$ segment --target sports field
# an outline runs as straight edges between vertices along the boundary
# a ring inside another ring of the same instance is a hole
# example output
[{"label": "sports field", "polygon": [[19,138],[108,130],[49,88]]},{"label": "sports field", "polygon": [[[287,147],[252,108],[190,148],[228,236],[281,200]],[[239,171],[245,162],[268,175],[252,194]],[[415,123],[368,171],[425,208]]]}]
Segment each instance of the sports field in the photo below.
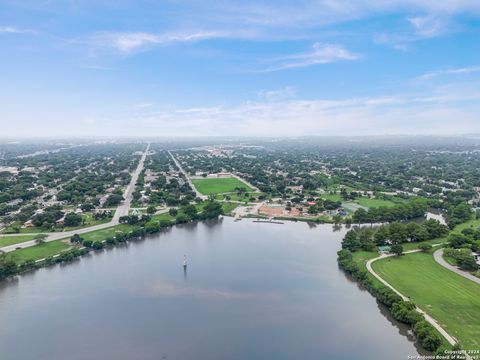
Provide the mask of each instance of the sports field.
[{"label": "sports field", "polygon": [[201,194],[206,195],[234,192],[236,191],[236,188],[240,188],[244,189],[248,192],[252,191],[252,189],[244,183],[236,178],[214,178],[196,179],[192,179],[192,182],[196,188]]},{"label": "sports field", "polygon": [[377,261],[372,264],[373,270],[403,294],[411,297],[413,302],[433,317],[453,336],[458,340],[464,349],[480,349],[480,285],[460,276],[436,263],[431,253],[415,253],[397,257],[393,257]]}]

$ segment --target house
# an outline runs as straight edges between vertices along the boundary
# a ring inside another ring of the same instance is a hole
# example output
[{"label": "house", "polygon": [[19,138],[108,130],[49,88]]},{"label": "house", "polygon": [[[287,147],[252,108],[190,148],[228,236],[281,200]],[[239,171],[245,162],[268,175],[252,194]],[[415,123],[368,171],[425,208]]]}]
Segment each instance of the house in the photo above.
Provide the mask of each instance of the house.
[{"label": "house", "polygon": [[64,215],[63,217],[57,220],[56,223],[58,225],[64,226],[62,225],[64,225],[65,217]]},{"label": "house", "polygon": [[378,249],[379,253],[382,254],[388,254],[390,252],[391,248],[390,246],[379,246]]},{"label": "house", "polygon": [[24,201],[23,200],[19,198],[17,199],[12,200],[7,203],[8,206],[15,206],[20,204]]},{"label": "house", "polygon": [[476,252],[472,253],[473,256],[477,265],[480,265],[480,254],[478,253],[474,253]]},{"label": "house", "polygon": [[23,225],[23,227],[28,228],[32,227],[34,226],[32,220],[30,220],[26,221]]},{"label": "house", "polygon": [[348,215],[348,213],[343,209],[338,209],[337,213],[339,213],[337,214],[343,217]]}]

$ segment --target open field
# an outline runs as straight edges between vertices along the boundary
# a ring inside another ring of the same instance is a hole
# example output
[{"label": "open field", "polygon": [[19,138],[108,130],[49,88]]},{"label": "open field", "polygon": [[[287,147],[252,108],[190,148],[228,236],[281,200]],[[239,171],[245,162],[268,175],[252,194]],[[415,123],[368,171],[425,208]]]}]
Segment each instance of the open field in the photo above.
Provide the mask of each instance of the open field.
[{"label": "open field", "polygon": [[457,339],[465,349],[480,349],[480,289],[479,285],[444,268],[437,264],[430,253],[414,253],[399,257],[393,257],[377,261],[372,264],[373,269],[383,278],[403,294],[410,297],[421,308],[433,317],[453,336]]},{"label": "open field", "polygon": [[219,194],[220,193],[235,192],[235,188],[242,188],[251,193],[252,189],[241,181],[235,178],[206,178],[204,179],[192,179],[192,182],[199,192],[205,195]]},{"label": "open field", "polygon": [[113,237],[117,231],[127,231],[132,230],[133,226],[125,224],[120,224],[115,226],[105,229],[98,230],[83,234],[81,236],[84,240],[100,241],[104,240],[109,237]]},{"label": "open field", "polygon": [[36,260],[57,254],[64,250],[67,250],[70,246],[60,240],[56,240],[58,241],[54,241],[37,245],[27,248],[14,251],[6,254],[6,259],[13,260],[18,263],[28,260]]},{"label": "open field", "polygon": [[454,228],[453,232],[457,233],[461,233],[462,230],[469,228],[476,229],[480,227],[480,219],[473,219],[458,225]]},{"label": "open field", "polygon": [[10,237],[3,236],[5,237],[0,236],[0,247],[8,246],[11,245],[24,242],[29,241],[34,239],[36,235],[19,235],[17,236],[8,236]]},{"label": "open field", "polygon": [[396,206],[397,202],[391,200],[387,200],[378,198],[358,197],[354,202],[358,203],[358,204],[368,208],[373,207],[391,207]]}]

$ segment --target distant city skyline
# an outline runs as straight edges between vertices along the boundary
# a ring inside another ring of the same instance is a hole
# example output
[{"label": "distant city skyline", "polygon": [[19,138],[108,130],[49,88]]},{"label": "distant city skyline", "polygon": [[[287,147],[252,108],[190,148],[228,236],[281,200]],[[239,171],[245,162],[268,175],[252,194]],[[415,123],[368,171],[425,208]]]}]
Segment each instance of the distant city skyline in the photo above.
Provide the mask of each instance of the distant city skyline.
[{"label": "distant city skyline", "polygon": [[271,1],[163,1],[97,0],[71,1],[5,0],[0,5],[0,67],[0,137],[177,136],[274,136],[423,134],[450,135],[480,132],[480,2],[475,0],[333,1],[329,0]]}]

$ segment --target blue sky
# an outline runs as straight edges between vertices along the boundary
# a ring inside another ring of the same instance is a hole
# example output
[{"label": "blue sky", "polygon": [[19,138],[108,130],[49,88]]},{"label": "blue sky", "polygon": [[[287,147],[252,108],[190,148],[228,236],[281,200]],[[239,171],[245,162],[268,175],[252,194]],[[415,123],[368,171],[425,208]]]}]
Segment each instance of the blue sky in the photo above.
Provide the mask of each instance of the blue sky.
[{"label": "blue sky", "polygon": [[31,136],[113,136],[281,135],[458,134],[480,132],[480,0],[338,0],[216,1],[42,0],[4,1],[0,3],[0,119],[2,137]]}]

